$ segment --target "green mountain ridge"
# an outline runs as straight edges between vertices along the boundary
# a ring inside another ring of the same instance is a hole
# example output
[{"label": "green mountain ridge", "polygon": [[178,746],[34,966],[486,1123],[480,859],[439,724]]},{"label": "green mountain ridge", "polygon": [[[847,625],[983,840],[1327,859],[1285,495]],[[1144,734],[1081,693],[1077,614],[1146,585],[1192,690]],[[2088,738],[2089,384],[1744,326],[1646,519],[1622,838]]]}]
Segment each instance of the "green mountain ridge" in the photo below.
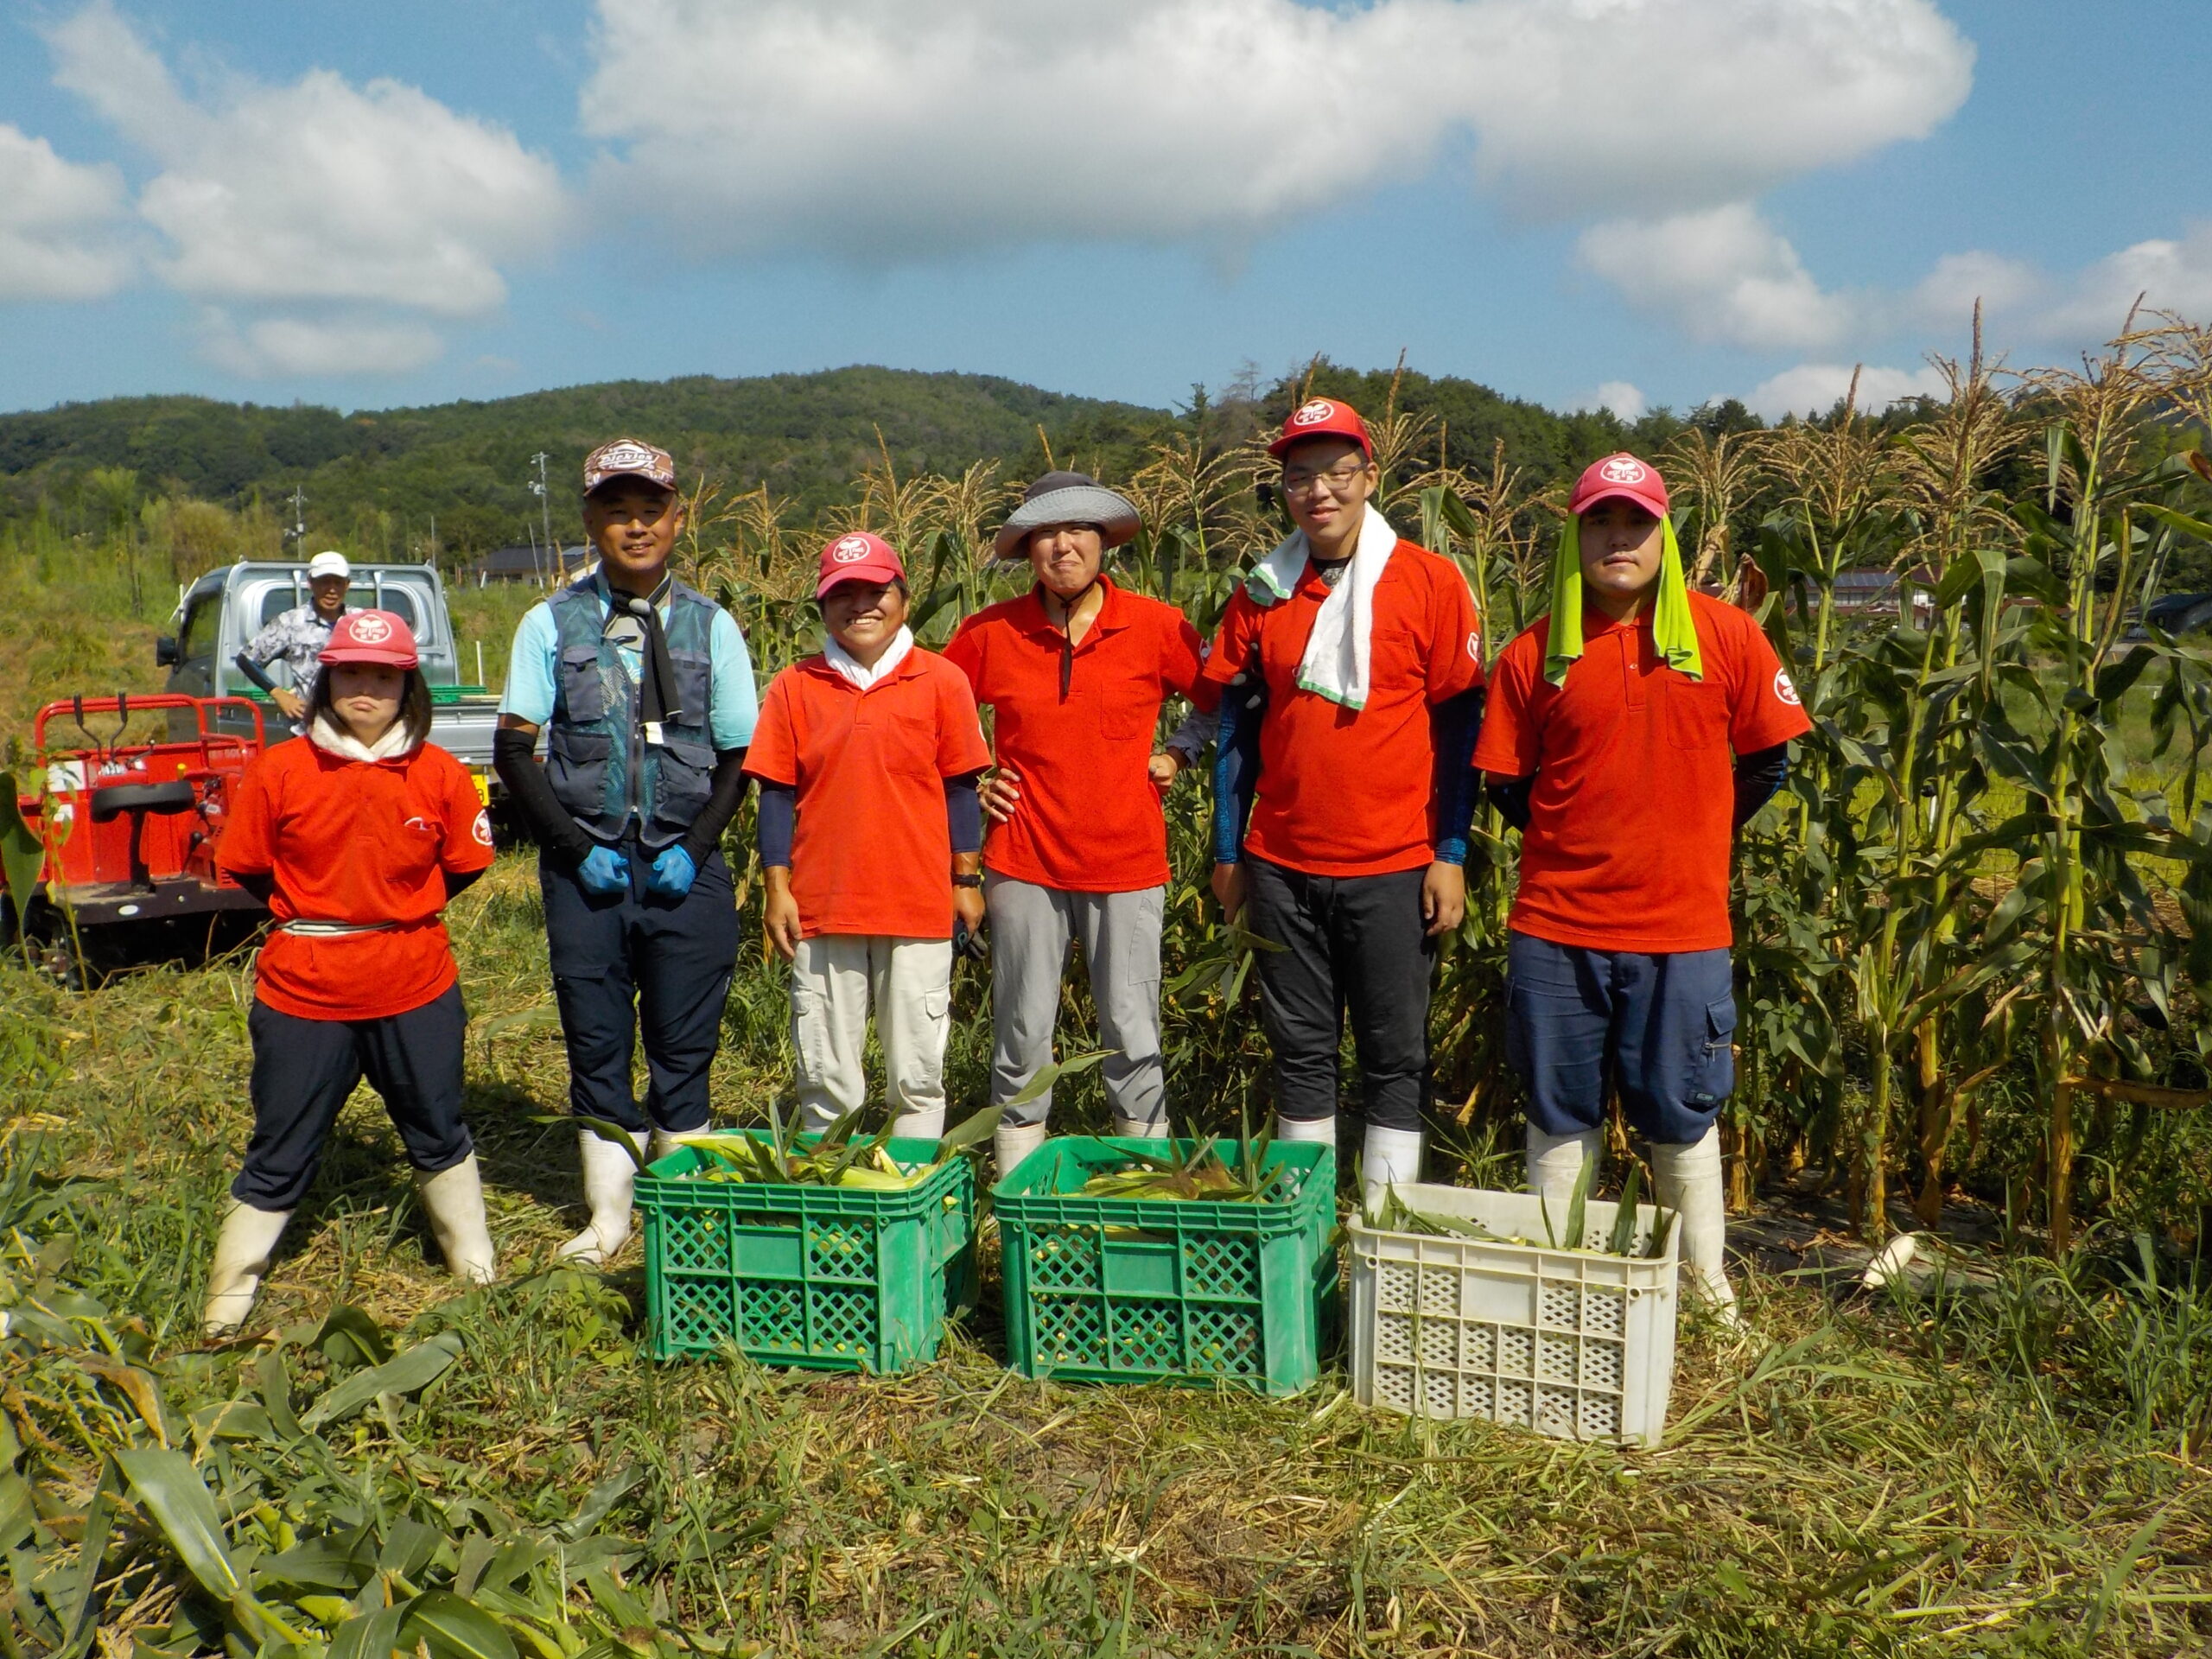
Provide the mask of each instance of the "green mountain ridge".
[{"label": "green mountain ridge", "polygon": [[[434,519],[440,550],[456,555],[531,538],[541,521],[533,456],[545,452],[555,537],[576,537],[575,481],[585,454],[614,435],[635,435],[670,448],[684,476],[739,490],[765,486],[807,518],[849,496],[855,476],[887,454],[899,473],[959,472],[978,460],[998,459],[1013,476],[1043,467],[1046,453],[1118,476],[1142,462],[1146,444],[1178,429],[1229,443],[1281,418],[1296,396],[1310,387],[1379,413],[1391,392],[1392,375],[1319,365],[1300,380],[1210,400],[1201,391],[1181,412],[1050,391],[1001,377],[855,366],[809,373],[613,382],[534,391],[499,399],[344,414],[324,406],[235,404],[193,396],[124,397],[0,416],[0,523],[42,512],[73,518],[101,468],[127,471],[131,490],[241,506],[264,501],[288,518],[294,488],[304,492],[309,540],[325,535],[363,548],[424,547]],[[1504,439],[1512,462],[1548,480],[1626,441],[1662,441],[1681,424],[1662,413],[1628,428],[1607,412],[1562,416],[1463,378],[1398,376],[1399,405],[1435,417],[1457,460],[1487,467],[1494,439]]]}]

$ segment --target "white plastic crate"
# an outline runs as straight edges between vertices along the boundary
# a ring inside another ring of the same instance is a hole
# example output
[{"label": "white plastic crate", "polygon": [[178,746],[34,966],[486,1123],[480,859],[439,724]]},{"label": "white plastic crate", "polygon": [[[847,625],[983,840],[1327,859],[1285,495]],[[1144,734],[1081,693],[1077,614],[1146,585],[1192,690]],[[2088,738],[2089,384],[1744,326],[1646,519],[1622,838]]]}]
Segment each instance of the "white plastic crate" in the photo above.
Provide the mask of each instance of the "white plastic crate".
[{"label": "white plastic crate", "polygon": [[[1351,1309],[1354,1393],[1360,1404],[1439,1419],[1481,1418],[1564,1438],[1660,1443],[1672,1381],[1676,1319],[1678,1225],[1670,1224],[1664,1254],[1651,1260],[1375,1230],[1356,1216],[1351,1221]],[[1499,1234],[1541,1239],[1548,1236],[1536,1195],[1411,1184],[1397,1189],[1402,1201],[1415,1211],[1471,1219]],[[1610,1236],[1618,1205],[1592,1199],[1586,1206],[1584,1243],[1595,1247]],[[1656,1205],[1638,1205],[1637,1248],[1646,1246],[1660,1215]]]}]

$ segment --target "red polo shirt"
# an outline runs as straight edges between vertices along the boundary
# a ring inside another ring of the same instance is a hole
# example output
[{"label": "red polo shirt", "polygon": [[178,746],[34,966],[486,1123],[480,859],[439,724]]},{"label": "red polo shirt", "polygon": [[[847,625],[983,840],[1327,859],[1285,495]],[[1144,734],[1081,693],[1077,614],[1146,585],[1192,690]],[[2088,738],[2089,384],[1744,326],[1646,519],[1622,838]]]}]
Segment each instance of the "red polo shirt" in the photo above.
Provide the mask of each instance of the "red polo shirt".
[{"label": "red polo shirt", "polygon": [[785,669],[770,684],[747,753],[746,772],[797,790],[791,884],[805,938],[823,934],[950,938],[954,918],[944,779],[979,772],[990,764],[967,679],[941,656],[916,646],[888,677],[862,692],[817,654]]},{"label": "red polo shirt", "polygon": [[1232,597],[1205,668],[1205,677],[1225,685],[1257,658],[1269,698],[1262,725],[1260,778],[1244,848],[1249,854],[1306,874],[1338,877],[1386,874],[1424,867],[1433,859],[1435,754],[1429,712],[1433,705],[1483,683],[1478,619],[1471,594],[1456,565],[1401,539],[1376,587],[1372,620],[1370,695],[1365,708],[1356,712],[1296,687],[1297,671],[1321,602],[1330,591],[1310,563],[1292,596],[1263,609],[1240,587]]},{"label": "red polo shirt", "polygon": [[279,924],[296,920],[393,925],[376,931],[330,938],[272,932],[257,960],[257,998],[282,1013],[316,1020],[359,1020],[404,1013],[434,1000],[456,982],[456,969],[440,914],[446,901],[443,874],[480,871],[493,861],[490,823],[467,772],[445,750],[426,743],[407,756],[374,762],[339,758],[303,737],[270,749],[250,766],[230,802],[218,853],[219,867],[234,875],[274,875],[271,913]]},{"label": "red polo shirt", "polygon": [[1747,613],[1694,591],[1688,595],[1702,658],[1701,683],[1667,665],[1656,651],[1649,613],[1626,626],[1586,608],[1584,653],[1556,689],[1542,677],[1549,621],[1540,621],[1511,641],[1496,664],[1474,766],[1502,779],[1536,775],[1510,927],[1549,942],[1607,950],[1663,954],[1726,948],[1733,942],[1729,902],[1734,756],[1772,747],[1811,729],[1796,692],[1764,633]]},{"label": "red polo shirt", "polygon": [[1115,893],[1165,885],[1170,875],[1160,796],[1147,774],[1164,696],[1173,690],[1209,710],[1217,702],[1219,687],[1201,678],[1205,650],[1198,632],[1176,607],[1122,589],[1102,577],[1103,607],[1073,650],[1065,695],[1061,688],[1065,632],[1048,619],[1037,591],[990,607],[965,620],[944,654],[967,676],[978,702],[994,706],[996,761],[1018,774],[1019,801],[1007,822],[992,826],[985,851],[988,867],[1004,876],[1064,891]]}]

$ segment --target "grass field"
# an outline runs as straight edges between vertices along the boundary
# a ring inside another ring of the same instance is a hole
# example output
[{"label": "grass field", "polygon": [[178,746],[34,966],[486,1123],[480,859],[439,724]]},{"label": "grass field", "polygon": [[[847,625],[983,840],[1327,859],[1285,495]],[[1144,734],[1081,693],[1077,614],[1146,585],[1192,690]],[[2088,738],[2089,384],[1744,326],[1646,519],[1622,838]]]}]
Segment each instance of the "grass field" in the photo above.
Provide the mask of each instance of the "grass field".
[{"label": "grass field", "polygon": [[[639,1247],[603,1275],[556,1269],[552,1250],[580,1223],[572,1136],[535,1120],[566,1104],[535,883],[527,859],[508,855],[449,914],[470,1011],[469,1093],[505,1281],[461,1295],[433,1261],[394,1134],[365,1090],[349,1106],[245,1341],[210,1350],[195,1330],[219,1201],[246,1132],[248,960],[145,969],[79,994],[14,964],[0,965],[0,1297],[12,1319],[0,1366],[0,1553],[9,1557],[0,1654],[365,1656],[376,1608],[448,1596],[490,1617],[422,1627],[429,1659],[601,1659],[687,1652],[992,1659],[1033,1655],[2177,1655],[2212,1647],[2212,1291],[2179,1278],[2170,1251],[2145,1284],[2133,1240],[2096,1236],[2068,1265],[1972,1256],[1967,1280],[1928,1295],[1846,1296],[1816,1269],[1847,1256],[1818,1211],[1770,1210],[1753,1224],[1771,1243],[1743,1277],[1751,1336],[1687,1319],[1666,1445],[1653,1452],[1567,1446],[1479,1426],[1414,1425],[1357,1408],[1339,1361],[1300,1398],[1032,1384],[1005,1371],[995,1281],[937,1364],[896,1380],[779,1374],[734,1359],[661,1366],[641,1357]],[[152,689],[154,615],[130,620],[102,571],[0,565],[0,717],[11,733],[55,687]],[[779,975],[758,959],[757,899],[714,1084],[718,1122],[755,1122],[790,1079]],[[213,1494],[221,1560],[119,1471],[166,1446],[191,1457]],[[949,1076],[957,1101],[980,1100],[985,1058],[981,981],[963,968]],[[426,1385],[363,1389],[389,1344],[444,1364]],[[1209,1052],[1250,1044],[1249,1015],[1198,1001],[1171,1027],[1216,1026]],[[319,1548],[323,1591],[276,1593],[277,1564]],[[503,632],[510,595],[465,601],[463,632]],[[1219,1110],[1209,1073],[1170,1076],[1178,1109]],[[1072,1128],[1098,1122],[1094,1079],[1067,1103]],[[263,1599],[215,1593],[226,1560]]]}]

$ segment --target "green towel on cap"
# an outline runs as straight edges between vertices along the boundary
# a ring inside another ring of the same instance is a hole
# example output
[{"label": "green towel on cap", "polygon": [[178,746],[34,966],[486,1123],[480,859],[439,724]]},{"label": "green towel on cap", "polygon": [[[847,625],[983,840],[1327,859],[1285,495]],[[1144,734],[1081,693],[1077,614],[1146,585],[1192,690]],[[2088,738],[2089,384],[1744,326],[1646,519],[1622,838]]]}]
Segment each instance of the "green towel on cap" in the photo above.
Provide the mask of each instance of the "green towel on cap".
[{"label": "green towel on cap", "polygon": [[[1694,679],[1702,681],[1701,656],[1678,543],[1670,518],[1661,518],[1664,550],[1653,611],[1654,643],[1667,664]],[[1562,685],[1569,670],[1583,654],[1583,585],[1580,552],[1580,518],[1570,515],[1555,558],[1551,593],[1550,623],[1544,676],[1552,685]]]}]

